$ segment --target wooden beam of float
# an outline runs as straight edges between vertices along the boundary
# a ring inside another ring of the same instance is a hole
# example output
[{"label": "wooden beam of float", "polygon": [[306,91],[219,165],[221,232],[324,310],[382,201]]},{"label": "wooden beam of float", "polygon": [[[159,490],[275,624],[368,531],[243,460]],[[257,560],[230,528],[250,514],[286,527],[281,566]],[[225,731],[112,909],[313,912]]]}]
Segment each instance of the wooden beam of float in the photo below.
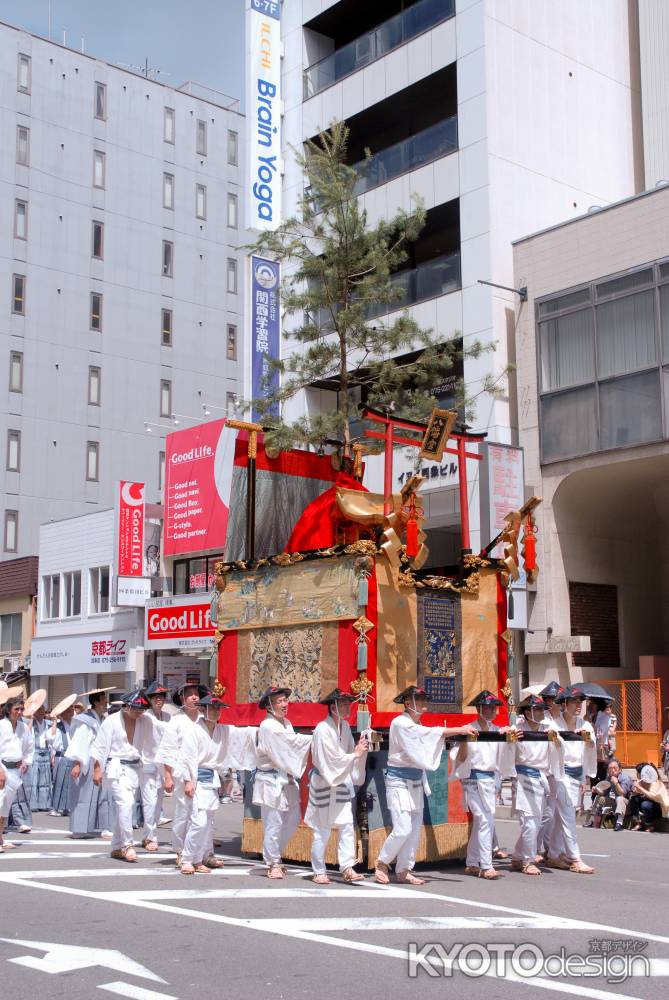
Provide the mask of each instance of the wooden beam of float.
[{"label": "wooden beam of float", "polygon": [[[364,433],[366,437],[384,441],[384,513],[388,516],[392,511],[391,497],[393,490],[393,446],[400,445],[419,448],[422,452],[427,451],[430,426],[437,418],[442,419],[441,415],[452,411],[434,411],[429,424],[399,419],[367,407],[362,412],[362,418],[383,425],[384,431],[365,429]],[[479,453],[465,450],[467,445],[485,441],[486,434],[471,434],[452,431],[453,422],[449,419],[443,429],[449,439],[456,442],[456,447],[443,446],[444,442],[438,452],[456,455],[458,459],[460,509],[461,517],[461,546],[464,553],[470,551],[470,539],[466,459],[481,461],[482,457]],[[420,433],[421,437],[411,438],[397,434],[398,429]]]},{"label": "wooden beam of float", "polygon": [[255,498],[257,443],[257,435],[264,430],[260,424],[232,419],[227,419],[226,427],[233,429],[247,431],[249,435],[247,450],[247,490],[245,558],[250,561],[255,558]]}]

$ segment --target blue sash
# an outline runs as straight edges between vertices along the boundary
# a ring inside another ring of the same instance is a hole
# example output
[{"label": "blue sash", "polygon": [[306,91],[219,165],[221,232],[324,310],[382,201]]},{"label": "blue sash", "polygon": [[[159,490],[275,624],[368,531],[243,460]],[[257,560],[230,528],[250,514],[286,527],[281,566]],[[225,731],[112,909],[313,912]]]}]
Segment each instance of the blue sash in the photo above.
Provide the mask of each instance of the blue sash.
[{"label": "blue sash", "polygon": [[470,772],[469,777],[470,781],[471,780],[494,779],[496,773],[492,770],[482,770],[473,768]]},{"label": "blue sash", "polygon": [[565,765],[564,769],[566,774],[570,777],[576,779],[581,779],[583,776],[583,767],[581,766],[573,767]]},{"label": "blue sash", "polygon": [[517,773],[530,777],[535,778],[539,778],[541,773],[539,769],[526,765],[521,764],[517,764],[516,769]]},{"label": "blue sash", "polygon": [[213,784],[214,774],[214,770],[207,768],[202,768],[198,767],[197,778],[198,783],[209,784]]},{"label": "blue sash", "polygon": [[422,780],[423,775],[423,771],[418,768],[388,765],[385,772],[386,777],[406,779],[417,780]]}]

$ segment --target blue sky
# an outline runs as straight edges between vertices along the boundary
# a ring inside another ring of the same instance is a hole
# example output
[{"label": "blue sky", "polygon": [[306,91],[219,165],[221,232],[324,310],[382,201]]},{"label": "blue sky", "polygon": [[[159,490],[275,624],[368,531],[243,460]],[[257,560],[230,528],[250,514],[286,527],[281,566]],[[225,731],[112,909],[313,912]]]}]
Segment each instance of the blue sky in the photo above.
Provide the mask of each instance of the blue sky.
[{"label": "blue sky", "polygon": [[[83,34],[86,53],[113,63],[143,65],[148,57],[149,67],[160,68],[161,74],[156,78],[168,85],[177,87],[189,79],[243,100],[244,66],[244,0],[51,0],[52,40],[63,42],[63,29],[67,31],[67,46],[79,49]],[[0,20],[47,37],[49,22],[49,0],[0,0]]]}]

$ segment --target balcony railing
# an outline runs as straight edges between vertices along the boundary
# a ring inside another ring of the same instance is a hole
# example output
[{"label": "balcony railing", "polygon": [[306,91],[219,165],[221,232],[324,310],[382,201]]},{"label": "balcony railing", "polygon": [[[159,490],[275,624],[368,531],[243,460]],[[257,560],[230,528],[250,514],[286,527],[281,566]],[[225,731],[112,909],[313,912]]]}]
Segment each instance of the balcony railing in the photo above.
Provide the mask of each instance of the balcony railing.
[{"label": "balcony railing", "polygon": [[419,0],[415,4],[386,21],[371,31],[353,40],[307,68],[304,74],[304,100],[309,98],[381,57],[437,24],[455,15],[455,0]]},{"label": "balcony railing", "polygon": [[457,124],[457,116],[452,116],[404,140],[373,155],[368,159],[355,164],[354,168],[360,175],[355,188],[355,194],[359,195],[409,171],[454,152],[458,147]]},{"label": "balcony railing", "polygon": [[433,298],[459,290],[461,286],[460,251],[429,260],[412,270],[402,271],[391,276],[391,282],[401,293],[397,300],[390,304],[386,304],[371,308],[369,314],[370,318],[379,316]]}]

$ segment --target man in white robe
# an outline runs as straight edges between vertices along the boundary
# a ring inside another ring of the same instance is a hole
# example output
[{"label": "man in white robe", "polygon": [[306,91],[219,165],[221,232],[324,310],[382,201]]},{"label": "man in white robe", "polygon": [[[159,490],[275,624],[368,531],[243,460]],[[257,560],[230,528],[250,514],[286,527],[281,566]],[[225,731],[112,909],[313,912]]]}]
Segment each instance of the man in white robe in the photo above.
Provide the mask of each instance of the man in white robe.
[{"label": "man in white robe", "polygon": [[114,820],[114,806],[107,789],[94,785],[90,750],[108,709],[108,693],[112,688],[86,691],[90,708],[72,718],[69,743],[64,756],[73,762],[70,773],[70,809],[69,825],[72,838],[101,836],[105,839],[111,839]]},{"label": "man in white robe", "polygon": [[328,884],[330,880],[326,872],[325,854],[331,829],[338,829],[338,864],[345,883],[361,882],[365,877],[354,869],[356,853],[353,807],[357,787],[364,783],[368,744],[363,736],[355,746],[348,719],[355,696],[336,688],[319,702],[328,706],[328,716],[315,727],[311,749],[313,766],[309,779],[309,796],[304,821],[313,831],[311,858],[315,884]]},{"label": "man in white robe", "polygon": [[204,715],[204,725],[192,726],[185,732],[181,749],[181,765],[186,776],[185,793],[192,801],[192,808],[189,816],[181,859],[181,874],[210,873],[212,869],[223,866],[223,860],[215,857],[213,848],[214,818],[220,803],[219,794],[221,775],[229,768],[251,770],[255,767],[257,729],[253,727],[237,727],[218,723],[221,710],[228,707],[222,699],[212,694],[207,694],[198,704]]},{"label": "man in white robe", "polygon": [[267,867],[267,876],[272,879],[284,879],[281,858],[286,845],[297,829],[301,818],[299,781],[305,770],[312,740],[311,736],[296,734],[287,718],[291,688],[270,687],[260,696],[259,707],[266,710],[267,715],[260,725],[258,732],[257,765],[253,790],[253,803],[260,806],[264,830],[263,845],[263,858]]},{"label": "man in white robe", "polygon": [[23,689],[17,686],[12,688],[6,686],[0,693],[0,789],[0,853],[17,846],[4,840],[4,832],[14,798],[21,784],[23,774],[27,772],[33,760],[34,742],[31,729],[22,719],[24,704]]},{"label": "man in white robe", "polygon": [[192,808],[192,797],[187,796],[185,792],[186,773],[181,762],[181,752],[184,736],[192,726],[199,726],[206,729],[199,706],[199,701],[212,692],[204,685],[186,684],[177,689],[172,696],[172,702],[182,710],[172,717],[165,728],[156,755],[156,763],[163,767],[163,782],[165,791],[173,793],[174,812],[171,830],[171,844],[176,856],[176,865],[180,866],[186,831]]},{"label": "man in white robe", "polygon": [[[550,835],[554,824],[555,812],[555,798],[553,790],[549,782],[549,789],[545,799],[539,834],[537,842],[537,855],[535,859],[535,863],[543,862],[547,853]],[[561,704],[556,701],[557,697],[565,690],[557,681],[550,681],[539,693],[545,704],[545,716],[548,721],[554,721],[561,718]]]},{"label": "man in white robe", "polygon": [[[562,869],[581,874],[592,874],[595,869],[582,861],[577,839],[576,818],[586,778],[595,776],[597,771],[597,757],[594,731],[590,723],[584,720],[581,714],[585,696],[577,684],[566,689],[557,697],[563,708],[562,717],[555,722],[564,739],[563,756],[563,766],[561,773],[551,776],[549,781],[555,802],[555,816],[549,840],[546,864],[552,868]],[[567,738],[569,733],[579,734],[582,738],[575,740]]]},{"label": "man in white robe", "polygon": [[161,767],[156,763],[156,755],[166,727],[171,717],[162,709],[169,690],[155,681],[143,691],[149,702],[150,706],[146,713],[146,717],[152,725],[152,735],[145,745],[143,753],[143,765],[140,778],[142,806],[145,827],[142,845],[149,853],[158,851],[157,828],[161,817],[164,792]]},{"label": "man in white robe", "polygon": [[425,771],[435,770],[439,767],[447,736],[472,733],[470,725],[452,728],[422,726],[419,720],[427,710],[428,700],[425,690],[411,684],[393,700],[404,707],[404,713],[392,720],[389,733],[389,752],[385,783],[387,800],[393,826],[379,853],[375,871],[375,880],[383,885],[390,882],[390,863],[396,862],[396,881],[413,885],[425,884],[425,880],[412,874],[422,824],[424,796],[431,794]]},{"label": "man in white robe", "polygon": [[51,745],[54,759],[53,772],[52,807],[50,815],[55,816],[63,816],[69,814],[70,800],[71,770],[74,762],[64,755],[70,743],[71,725],[74,715],[74,703],[78,697],[73,692],[56,705],[52,710],[53,722],[50,729]]},{"label": "man in white robe", "polygon": [[[488,880],[493,880],[499,877],[493,865],[493,855],[495,835],[496,783],[498,774],[502,779],[513,775],[513,754],[509,745],[504,742],[475,741],[465,742],[451,751],[451,758],[456,762],[453,776],[461,781],[465,794],[467,807],[472,816],[472,825],[468,845],[465,873]],[[468,704],[477,708],[479,716],[472,726],[475,735],[484,732],[494,732],[504,735],[509,727],[499,728],[492,721],[503,702],[489,690],[483,690]]]},{"label": "man in white robe", "polygon": [[112,858],[129,862],[137,862],[133,833],[133,816],[142,767],[142,755],[146,744],[153,736],[153,724],[143,715],[149,707],[149,701],[140,689],[123,697],[121,709],[104,720],[92,744],[90,753],[93,764],[93,782],[97,787],[104,782],[116,806],[111,851]]},{"label": "man in white robe", "polygon": [[532,733],[544,735],[551,730],[557,734],[557,727],[553,720],[546,717],[545,703],[541,697],[530,694],[519,705],[516,727],[521,737],[515,745],[515,769],[517,778],[514,803],[514,809],[520,823],[520,834],[514,848],[511,863],[512,869],[531,876],[542,875],[537,865],[537,844],[542,817],[549,788],[548,777],[561,771],[561,746],[557,739],[542,741],[531,740]]}]

